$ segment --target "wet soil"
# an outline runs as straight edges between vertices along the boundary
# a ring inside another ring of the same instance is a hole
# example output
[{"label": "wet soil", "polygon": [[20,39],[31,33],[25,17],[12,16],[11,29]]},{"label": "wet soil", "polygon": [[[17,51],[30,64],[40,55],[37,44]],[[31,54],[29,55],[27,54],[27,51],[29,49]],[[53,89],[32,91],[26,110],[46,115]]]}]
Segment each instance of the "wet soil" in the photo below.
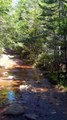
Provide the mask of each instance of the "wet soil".
[{"label": "wet soil", "polygon": [[[57,89],[59,88],[52,87],[46,78],[44,78],[42,74],[38,69],[32,68],[32,66],[28,66],[24,64],[22,60],[18,59],[16,55],[12,55],[4,54],[0,56],[0,120],[67,120],[67,92],[59,90]],[[22,112],[21,113],[22,107],[24,112]],[[12,110],[10,113],[9,111],[12,109]],[[6,110],[6,115],[5,113]],[[11,106],[12,104],[12,108]],[[13,107],[14,106],[16,107]]]}]

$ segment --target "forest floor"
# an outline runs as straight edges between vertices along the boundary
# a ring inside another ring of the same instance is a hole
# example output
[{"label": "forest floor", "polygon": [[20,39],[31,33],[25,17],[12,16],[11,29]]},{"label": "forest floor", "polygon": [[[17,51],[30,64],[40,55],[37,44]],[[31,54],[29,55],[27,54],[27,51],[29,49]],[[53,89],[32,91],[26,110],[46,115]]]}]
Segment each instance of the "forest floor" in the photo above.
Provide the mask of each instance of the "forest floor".
[{"label": "forest floor", "polygon": [[67,92],[62,89],[60,90],[56,87],[52,87],[52,86],[48,81],[46,78],[44,78],[42,74],[38,69],[32,68],[32,66],[28,66],[24,64],[22,60],[19,59],[16,55],[12,55],[5,53],[0,56],[0,120],[67,120]]}]

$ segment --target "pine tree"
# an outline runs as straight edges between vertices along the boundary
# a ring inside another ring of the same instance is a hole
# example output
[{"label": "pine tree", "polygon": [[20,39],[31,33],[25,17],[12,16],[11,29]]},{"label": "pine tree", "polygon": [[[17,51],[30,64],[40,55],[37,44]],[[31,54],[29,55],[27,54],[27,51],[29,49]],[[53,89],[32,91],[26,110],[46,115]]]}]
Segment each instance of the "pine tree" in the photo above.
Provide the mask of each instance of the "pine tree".
[{"label": "pine tree", "polygon": [[[67,16],[66,18],[67,14],[67,0],[57,0],[59,1],[55,0],[44,0],[43,2],[43,0],[40,2],[39,3],[40,8],[41,6],[42,12],[40,19],[42,20],[43,30],[44,28],[46,32],[47,30],[47,34],[48,32],[46,39],[48,40],[46,41],[48,45],[48,49],[50,49],[50,48],[54,50],[54,66],[56,69],[54,70],[57,70],[58,78],[59,80],[60,65],[62,61],[63,56],[66,58],[64,58],[66,62],[67,60],[67,56],[65,55],[67,55],[66,50],[66,42],[67,26]],[[64,51],[61,51],[62,44],[64,44],[64,49],[65,47]],[[67,70],[67,62],[66,63],[66,72]]]}]

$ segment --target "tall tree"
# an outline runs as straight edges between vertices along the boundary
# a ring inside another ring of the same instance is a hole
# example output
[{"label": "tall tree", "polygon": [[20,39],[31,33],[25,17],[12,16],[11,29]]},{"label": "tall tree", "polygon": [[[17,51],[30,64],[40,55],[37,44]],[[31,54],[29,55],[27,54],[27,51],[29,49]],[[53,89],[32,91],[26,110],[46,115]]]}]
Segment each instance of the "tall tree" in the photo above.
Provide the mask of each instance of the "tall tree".
[{"label": "tall tree", "polygon": [[[57,68],[58,73],[58,77],[59,77],[60,63],[62,59],[63,55],[62,57],[62,53],[66,55],[64,55],[65,57],[65,61],[67,61],[66,58],[67,60],[66,56],[67,52],[66,54],[66,37],[67,31],[65,26],[67,26],[67,20],[66,15],[67,17],[66,12],[67,14],[66,10],[67,12],[67,1],[65,0],[58,0],[60,1],[54,0],[44,0],[43,2],[43,0],[39,2],[39,4],[42,10],[42,13],[40,19],[42,20],[43,30],[44,28],[46,32],[47,30],[47,34],[48,33],[46,38],[47,40],[46,42],[48,46],[48,49],[51,50],[53,49],[54,51],[54,65],[55,67],[53,68]],[[65,52],[61,52],[61,50],[62,44],[65,44],[64,51]],[[49,33],[49,37],[48,35]],[[65,65],[67,66],[67,64]],[[67,69],[67,67],[65,68]],[[49,54],[49,51],[48,52]]]}]

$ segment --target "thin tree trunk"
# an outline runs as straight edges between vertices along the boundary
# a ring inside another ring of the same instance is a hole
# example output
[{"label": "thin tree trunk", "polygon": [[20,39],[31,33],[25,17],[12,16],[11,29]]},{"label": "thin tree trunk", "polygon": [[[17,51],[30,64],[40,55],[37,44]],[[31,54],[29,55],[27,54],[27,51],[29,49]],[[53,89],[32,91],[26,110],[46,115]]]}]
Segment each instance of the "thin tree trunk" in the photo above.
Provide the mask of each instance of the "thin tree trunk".
[{"label": "thin tree trunk", "polygon": [[67,80],[67,44],[66,35],[64,35],[64,57],[66,70],[65,71],[65,80]]}]

